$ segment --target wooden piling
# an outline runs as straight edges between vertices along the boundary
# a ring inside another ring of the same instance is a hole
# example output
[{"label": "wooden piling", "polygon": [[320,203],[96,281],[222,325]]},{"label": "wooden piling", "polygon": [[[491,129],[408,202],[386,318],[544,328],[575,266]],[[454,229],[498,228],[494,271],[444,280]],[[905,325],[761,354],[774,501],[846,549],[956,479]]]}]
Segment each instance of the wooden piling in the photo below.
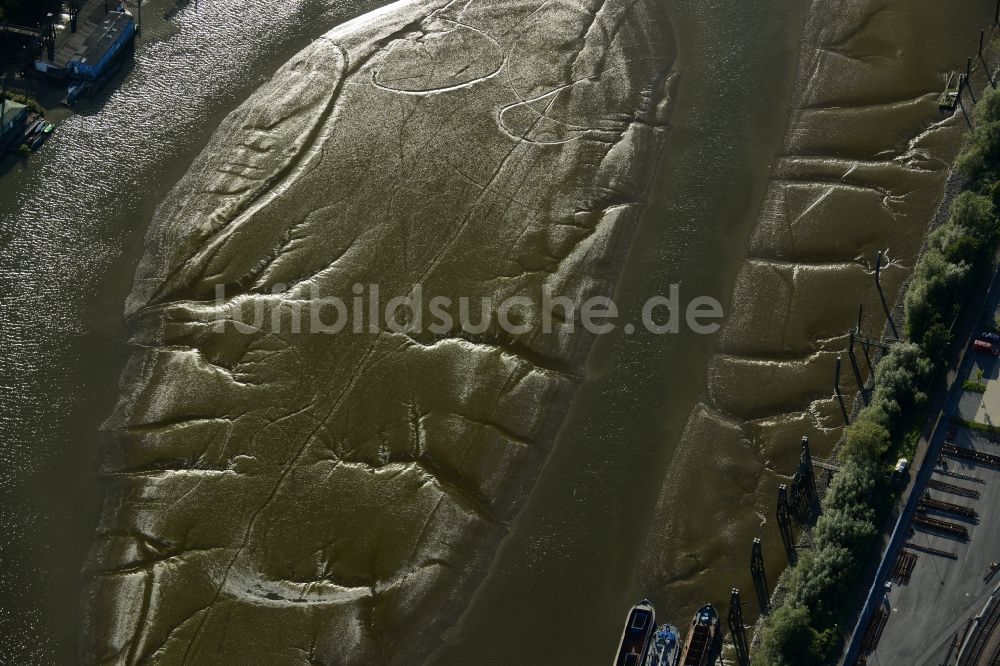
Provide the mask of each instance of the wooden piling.
[{"label": "wooden piling", "polygon": [[[970,56],[967,60],[967,68],[966,72],[965,85],[969,92],[972,99],[973,103],[977,102],[974,89],[971,83],[971,67],[972,59]],[[960,93],[958,100],[960,106],[962,103],[962,98]],[[971,128],[971,122],[966,113],[966,119]],[[964,104],[963,107],[963,112],[965,112]]]},{"label": "wooden piling", "polygon": [[[970,130],[974,129],[973,128],[973,124],[970,117],[967,112],[964,104],[960,96],[958,102],[958,103],[963,113],[963,115]],[[971,94],[971,85],[969,88]]]},{"label": "wooden piling", "polygon": [[850,424],[849,414],[839,385],[839,381],[842,364],[842,357],[838,354],[836,361],[835,379],[834,386],[835,390],[841,409],[845,424],[846,425]]},{"label": "wooden piling", "polygon": [[746,633],[746,627],[742,612],[742,604],[739,589],[734,587],[731,590],[730,604],[728,616],[728,622],[730,634],[735,649],[737,662],[739,666],[749,666],[750,662],[749,657],[749,646]]},{"label": "wooden piling", "polygon": [[750,569],[761,615],[767,615],[770,611],[770,598],[762,554],[762,543],[760,538],[753,538]]},{"label": "wooden piling", "polygon": [[776,514],[779,528],[789,564],[795,564],[797,559],[794,544],[794,539],[792,529],[787,485],[781,484],[778,490],[778,497]]},{"label": "wooden piling", "polygon": [[984,67],[984,70],[991,87],[995,89],[996,87],[990,68],[985,59],[984,50],[983,52],[984,45],[985,31],[981,29],[979,48],[978,56]]},{"label": "wooden piling", "polygon": [[877,252],[875,271],[875,284],[889,325],[893,335],[897,341],[900,337],[895,325],[890,308],[887,302],[881,285],[880,278],[882,260],[885,252],[881,250]]},{"label": "wooden piling", "polygon": [[54,14],[50,12],[47,15],[47,21],[46,40],[48,60],[50,61],[54,61],[55,50],[54,47],[55,40],[54,23]]},{"label": "wooden piling", "polygon": [[865,385],[855,351],[856,335],[854,331],[850,331],[849,336],[849,358],[855,378],[858,390],[867,406],[868,402],[865,390]]}]

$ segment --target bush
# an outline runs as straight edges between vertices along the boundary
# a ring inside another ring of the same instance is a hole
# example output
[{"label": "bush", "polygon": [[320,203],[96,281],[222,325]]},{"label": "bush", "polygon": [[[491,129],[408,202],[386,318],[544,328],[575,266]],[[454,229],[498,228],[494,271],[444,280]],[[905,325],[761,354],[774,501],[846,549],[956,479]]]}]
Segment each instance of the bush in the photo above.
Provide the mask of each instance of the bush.
[{"label": "bush", "polygon": [[881,460],[889,448],[891,441],[891,436],[887,428],[877,421],[867,418],[858,420],[846,429],[846,439],[841,453],[844,458],[851,460],[860,460],[874,462]]},{"label": "bush", "polygon": [[816,524],[813,535],[813,548],[803,559],[798,568],[794,595],[797,601],[808,607],[824,626],[831,624],[840,610],[844,595],[849,591],[858,572],[857,564],[869,552],[877,535],[874,520],[873,500],[878,476],[878,468],[873,465],[850,462],[834,478],[824,500],[824,510]]},{"label": "bush", "polygon": [[974,421],[968,421],[958,416],[954,415],[950,417],[950,422],[954,424],[971,430],[996,435],[1000,435],[1000,426],[990,425],[981,423]]},{"label": "bush", "polygon": [[997,176],[996,169],[1000,156],[1000,121],[988,119],[993,112],[993,108],[998,104],[997,95],[988,94],[981,102],[977,109],[985,102],[992,108],[984,113],[985,118],[980,119],[977,112],[976,117],[977,123],[974,131],[970,133],[966,145],[956,160],[956,167],[970,179],[973,190],[981,192],[990,189],[994,183],[1000,180]]},{"label": "bush", "polygon": [[908,338],[927,347],[929,354],[936,362],[946,346],[944,333],[956,315],[973,266],[982,264],[995,250],[999,234],[993,199],[971,192],[963,192],[952,204],[948,221],[930,235],[927,249],[917,263],[910,286],[905,296],[906,330]]},{"label": "bush", "polygon": [[922,387],[926,386],[933,372],[933,364],[918,344],[908,342],[895,344],[879,364],[876,370],[875,390],[873,394],[871,404],[865,411],[871,410],[870,414],[863,414],[862,418],[872,418],[878,415],[878,422],[889,430],[897,423],[904,409],[919,407],[926,403],[927,395]]},{"label": "bush", "polygon": [[939,367],[945,364],[947,351],[950,347],[953,340],[953,336],[950,329],[941,322],[936,322],[927,330],[923,337],[922,346],[928,358],[934,365]]},{"label": "bush", "polygon": [[928,332],[936,325],[949,325],[957,312],[958,298],[969,266],[951,264],[939,249],[931,247],[924,254],[916,265],[910,285],[904,297],[905,313],[905,332],[911,340],[922,341]]},{"label": "bush", "polygon": [[970,192],[964,192],[957,197],[951,206],[949,220],[930,236],[930,244],[939,248],[946,260],[953,264],[967,266],[981,265],[995,251],[998,235],[997,219],[995,214],[996,206],[991,198]]},{"label": "bush", "polygon": [[32,111],[39,114],[44,114],[44,108],[35,100],[20,94],[14,93],[8,91],[6,98],[8,99],[25,105]]},{"label": "bush", "polygon": [[765,634],[758,651],[753,655],[752,663],[756,666],[794,666],[830,663],[836,657],[837,639],[835,632],[831,630],[819,632],[813,628],[808,609],[798,604],[788,603],[775,611],[770,617],[774,630]]}]

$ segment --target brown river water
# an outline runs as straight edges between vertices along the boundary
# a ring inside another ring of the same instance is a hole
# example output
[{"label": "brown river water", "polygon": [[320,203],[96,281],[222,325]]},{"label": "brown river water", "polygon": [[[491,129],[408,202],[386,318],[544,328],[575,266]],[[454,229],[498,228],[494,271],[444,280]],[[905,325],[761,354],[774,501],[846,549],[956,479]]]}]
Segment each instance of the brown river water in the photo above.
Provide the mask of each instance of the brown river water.
[{"label": "brown river water", "polygon": [[[680,283],[684,298],[713,295],[726,305],[728,324],[718,337],[613,333],[597,340],[586,377],[538,482],[458,625],[450,631],[431,663],[606,663],[625,611],[639,596],[653,599],[660,615],[683,625],[696,606],[709,600],[724,607],[731,585],[748,589],[749,540],[764,536],[769,566],[775,574],[783,562],[772,516],[775,486],[793,470],[800,436],[807,433],[822,456],[838,437],[840,422],[832,391],[833,359],[864,300],[868,331],[882,327],[870,286],[873,251],[890,247],[885,283],[892,294],[912,264],[958,142],[961,118],[941,119],[935,100],[949,71],[962,68],[994,11],[990,2],[819,2],[812,12],[806,0],[738,5],[700,0],[667,0],[667,10],[677,35],[681,81],[666,150],[655,179],[653,196],[618,282],[616,298],[626,317],[670,283]],[[333,25],[383,2],[148,2],[145,30],[123,81],[61,125],[53,141],[26,165],[11,166],[0,179],[1,382],[0,386],[0,586],[6,591],[0,614],[0,663],[75,663],[79,608],[79,571],[93,536],[102,490],[94,472],[99,426],[113,408],[123,356],[121,313],[151,214],[224,117],[283,62]]]}]

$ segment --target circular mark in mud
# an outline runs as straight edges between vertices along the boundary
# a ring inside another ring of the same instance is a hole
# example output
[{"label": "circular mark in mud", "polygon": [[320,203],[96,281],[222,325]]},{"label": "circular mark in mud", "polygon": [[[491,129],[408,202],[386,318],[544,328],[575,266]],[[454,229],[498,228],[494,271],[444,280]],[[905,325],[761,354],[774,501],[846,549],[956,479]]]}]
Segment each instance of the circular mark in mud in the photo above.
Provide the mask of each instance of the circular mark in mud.
[{"label": "circular mark in mud", "polygon": [[420,27],[391,43],[386,54],[373,74],[372,81],[376,87],[398,93],[414,95],[425,95],[449,91],[470,86],[493,77],[499,73],[504,65],[503,49],[498,41],[480,29],[448,19],[439,18],[432,21],[421,23]]}]

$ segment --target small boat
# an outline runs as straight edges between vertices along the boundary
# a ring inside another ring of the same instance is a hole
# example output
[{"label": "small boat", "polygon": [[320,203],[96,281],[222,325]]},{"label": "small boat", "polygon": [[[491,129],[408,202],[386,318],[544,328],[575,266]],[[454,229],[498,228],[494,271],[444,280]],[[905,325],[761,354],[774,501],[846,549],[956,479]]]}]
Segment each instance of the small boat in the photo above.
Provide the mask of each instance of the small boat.
[{"label": "small boat", "polygon": [[56,126],[52,123],[48,123],[42,128],[42,132],[47,135],[48,135],[52,134]]},{"label": "small boat", "polygon": [[715,647],[719,619],[718,612],[711,604],[706,604],[697,611],[692,621],[686,643],[680,657],[679,666],[706,666],[710,663],[711,655]]},{"label": "small boat", "polygon": [[72,107],[79,98],[81,96],[86,92],[87,84],[83,83],[77,83],[70,86],[67,90],[67,95],[60,103],[68,107]]},{"label": "small boat", "polygon": [[651,603],[647,600],[642,600],[631,609],[628,615],[614,663],[615,666],[645,666],[647,654],[650,648],[651,639],[655,628],[655,611]]},{"label": "small boat", "polygon": [[664,624],[659,627],[654,636],[652,645],[649,650],[644,666],[677,666],[681,649],[678,629],[672,625]]},{"label": "small boat", "polygon": [[40,134],[30,143],[30,149],[33,151],[38,150],[42,145],[47,137],[48,136],[44,134]]},{"label": "small boat", "polygon": [[41,130],[45,123],[44,119],[38,119],[30,125],[24,135],[29,138],[34,136],[36,134]]}]

